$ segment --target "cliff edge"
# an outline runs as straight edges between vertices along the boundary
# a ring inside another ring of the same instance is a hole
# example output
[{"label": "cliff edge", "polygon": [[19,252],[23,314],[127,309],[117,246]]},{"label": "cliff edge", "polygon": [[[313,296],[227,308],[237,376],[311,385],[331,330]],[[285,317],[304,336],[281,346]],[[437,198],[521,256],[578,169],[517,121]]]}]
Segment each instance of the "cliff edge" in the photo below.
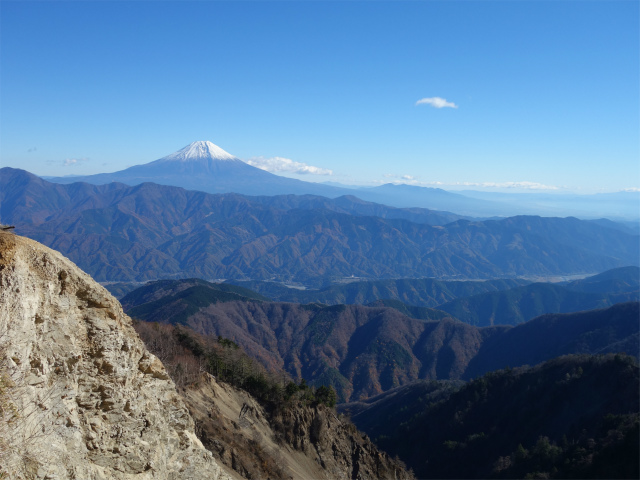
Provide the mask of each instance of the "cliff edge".
[{"label": "cliff edge", "polygon": [[204,479],[225,480],[229,477],[194,434],[194,421],[161,362],[145,348],[118,302],[107,291],[62,255],[34,241],[8,233],[0,232],[0,350],[4,365],[4,406],[13,408],[13,417],[3,410],[0,452],[0,470],[12,478],[103,479]]}]

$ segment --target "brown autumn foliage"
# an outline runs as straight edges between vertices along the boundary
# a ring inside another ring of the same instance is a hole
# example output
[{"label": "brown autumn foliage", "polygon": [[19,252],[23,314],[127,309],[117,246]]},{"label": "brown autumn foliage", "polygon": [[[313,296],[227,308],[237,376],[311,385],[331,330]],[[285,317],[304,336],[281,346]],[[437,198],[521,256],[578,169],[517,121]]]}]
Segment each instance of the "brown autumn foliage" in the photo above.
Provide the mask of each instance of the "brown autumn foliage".
[{"label": "brown autumn foliage", "polygon": [[[406,471],[402,463],[377,450],[367,436],[360,434],[352,423],[337,415],[334,409],[336,394],[332,388],[324,386],[317,388],[310,386],[303,380],[298,384],[292,382],[285,373],[269,373],[257,362],[246,355],[234,342],[222,337],[199,335],[188,328],[136,321],[135,328],[150,350],[162,359],[184,398],[196,423],[196,433],[205,445],[220,461],[246,478],[289,479],[292,473],[316,476],[323,471],[331,477],[389,478],[411,480],[412,474]],[[224,397],[226,403],[235,397],[237,407],[242,401],[242,409],[236,417],[228,415],[229,403],[218,404],[215,398]],[[315,467],[308,471],[310,461]],[[252,399],[258,399],[258,407]]]}]

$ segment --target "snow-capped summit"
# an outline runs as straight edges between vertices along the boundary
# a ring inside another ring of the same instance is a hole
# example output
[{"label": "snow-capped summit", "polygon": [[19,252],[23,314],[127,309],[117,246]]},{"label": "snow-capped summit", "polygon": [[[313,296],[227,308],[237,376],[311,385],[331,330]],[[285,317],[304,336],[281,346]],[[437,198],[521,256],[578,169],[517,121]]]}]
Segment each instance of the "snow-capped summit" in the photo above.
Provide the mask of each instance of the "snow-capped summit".
[{"label": "snow-capped summit", "polygon": [[173,153],[148,163],[137,165],[115,172],[69,178],[65,177],[49,178],[52,182],[69,184],[80,181],[99,185],[115,182],[132,185],[149,182],[180,187],[190,190],[196,190],[212,193],[225,193],[232,192],[249,195],[311,194],[335,197],[348,192],[334,187],[278,176],[250,165],[209,141],[196,141]]},{"label": "snow-capped summit", "polygon": [[196,141],[177,151],[167,156],[160,159],[160,161],[181,161],[181,162],[205,159],[220,160],[237,160],[237,158],[216,145],[209,141]]}]

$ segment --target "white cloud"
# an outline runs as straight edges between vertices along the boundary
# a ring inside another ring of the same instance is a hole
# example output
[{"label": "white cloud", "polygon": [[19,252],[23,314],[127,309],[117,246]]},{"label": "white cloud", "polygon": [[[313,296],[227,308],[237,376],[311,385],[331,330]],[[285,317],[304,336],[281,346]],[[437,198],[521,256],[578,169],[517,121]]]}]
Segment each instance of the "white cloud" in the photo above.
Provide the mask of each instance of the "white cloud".
[{"label": "white cloud", "polygon": [[88,158],[66,158],[62,163],[63,166],[72,166],[77,165],[88,160]]},{"label": "white cloud", "polygon": [[541,190],[559,190],[566,187],[541,184],[542,183],[524,181],[514,182],[454,182],[450,183],[438,181],[431,181],[427,182],[418,180],[419,177],[408,175],[383,174],[383,177],[390,179],[393,184],[403,184],[419,186],[458,187],[492,188],[505,189]]},{"label": "white cloud", "polygon": [[631,187],[633,188],[628,188],[621,190],[624,192],[640,192],[640,188],[636,187]]},{"label": "white cloud", "polygon": [[431,97],[429,98],[423,98],[417,101],[416,105],[426,104],[430,105],[435,108],[459,108],[456,104],[452,102],[448,102],[447,100],[440,97]]},{"label": "white cloud", "polygon": [[299,174],[324,175],[333,175],[333,170],[308,165],[304,163],[281,157],[276,157],[266,158],[261,156],[248,159],[244,162],[250,165],[272,173],[283,172]]},{"label": "white cloud", "polygon": [[454,185],[479,187],[484,188],[500,188],[511,189],[515,188],[519,189],[538,190],[559,190],[561,187],[550,185],[546,185],[535,182],[521,181],[519,182],[458,182]]},{"label": "white cloud", "polygon": [[383,174],[383,177],[388,178],[402,180],[409,182],[417,182],[418,177],[411,175],[400,175],[392,174],[386,173],[388,174]]}]

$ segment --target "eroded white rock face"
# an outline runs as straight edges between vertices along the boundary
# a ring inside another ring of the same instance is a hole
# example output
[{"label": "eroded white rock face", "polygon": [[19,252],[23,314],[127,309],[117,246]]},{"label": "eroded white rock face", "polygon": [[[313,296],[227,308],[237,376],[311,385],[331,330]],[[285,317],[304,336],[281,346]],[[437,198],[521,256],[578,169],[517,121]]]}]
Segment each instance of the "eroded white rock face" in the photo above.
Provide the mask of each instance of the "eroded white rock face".
[{"label": "eroded white rock face", "polygon": [[120,305],[109,293],[62,255],[34,241],[10,234],[0,233],[0,338],[19,387],[14,391],[22,417],[11,441],[15,449],[3,466],[12,478],[105,479],[225,479],[229,478],[195,436],[193,421],[161,362],[146,350]]}]

